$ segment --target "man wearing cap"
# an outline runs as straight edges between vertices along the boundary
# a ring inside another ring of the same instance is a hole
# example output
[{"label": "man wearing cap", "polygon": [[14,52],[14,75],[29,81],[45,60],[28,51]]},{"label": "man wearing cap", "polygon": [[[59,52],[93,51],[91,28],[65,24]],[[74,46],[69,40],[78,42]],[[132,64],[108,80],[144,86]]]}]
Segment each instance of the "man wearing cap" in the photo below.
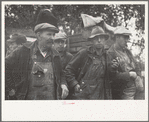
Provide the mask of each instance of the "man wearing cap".
[{"label": "man wearing cap", "polygon": [[6,53],[6,57],[7,56],[12,52],[18,47],[22,45],[22,44],[27,42],[26,36],[21,34],[15,34],[11,35],[11,38],[7,40],[7,44],[8,48]]},{"label": "man wearing cap", "polygon": [[[5,99],[29,100],[50,100],[63,99],[67,97],[68,93],[67,84],[66,82],[63,74],[61,62],[59,54],[56,50],[52,48],[53,39],[55,34],[59,31],[57,27],[57,20],[53,15],[48,9],[43,9],[39,14],[34,29],[35,35],[36,33],[37,40],[34,42],[27,43],[20,47],[8,56],[5,61],[6,66],[5,91]],[[13,75],[12,71],[16,71]]]},{"label": "man wearing cap", "polygon": [[71,95],[71,99],[80,99],[85,100],[90,99],[94,100],[99,99],[97,100],[107,99],[111,99],[110,84],[108,79],[107,64],[107,58],[106,51],[104,48],[105,42],[109,37],[109,35],[105,33],[103,29],[101,27],[97,26],[95,27],[94,27],[91,33],[91,35],[88,39],[92,42],[92,46],[86,48],[79,51],[72,59],[68,64],[65,69],[66,71],[65,73],[68,85],[70,88],[74,89],[74,93],[72,94]]},{"label": "man wearing cap", "polygon": [[67,52],[65,46],[66,48],[66,44],[67,36],[64,32],[60,32],[56,34],[55,33],[54,43],[53,41],[54,47],[59,53],[61,58],[62,64],[62,69],[64,70],[69,61],[72,59],[73,55],[71,53]]},{"label": "man wearing cap", "polygon": [[140,70],[131,52],[127,48],[127,43],[129,40],[129,36],[131,35],[130,31],[123,27],[119,27],[114,31],[115,37],[115,42],[110,48],[108,51],[109,57],[111,59],[111,63],[113,61],[118,63],[117,67],[113,68],[111,68],[110,73],[110,78],[112,82],[111,85],[112,91],[112,95],[113,99],[117,99],[132,100],[134,99],[137,92],[138,91],[142,91],[143,89],[142,78],[141,80],[140,74]]},{"label": "man wearing cap", "polygon": [[[65,68],[66,66],[72,58],[74,56],[72,54],[66,51],[66,44],[67,36],[64,32],[60,32],[56,34],[55,33],[55,37],[53,43],[55,49],[59,52],[61,58],[62,68],[64,72],[65,70]],[[69,89],[69,93],[71,92],[71,89]],[[69,99],[69,95],[68,96],[66,99]]]}]

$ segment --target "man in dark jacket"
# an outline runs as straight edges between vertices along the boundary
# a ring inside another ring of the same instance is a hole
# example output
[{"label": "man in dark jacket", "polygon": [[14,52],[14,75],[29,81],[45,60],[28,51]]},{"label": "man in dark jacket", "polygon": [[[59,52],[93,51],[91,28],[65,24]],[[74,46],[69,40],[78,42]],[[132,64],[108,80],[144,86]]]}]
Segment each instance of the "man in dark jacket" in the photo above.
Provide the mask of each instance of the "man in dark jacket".
[{"label": "man in dark jacket", "polygon": [[63,99],[67,97],[68,93],[67,84],[65,80],[64,79],[63,75],[61,62],[59,54],[56,50],[52,48],[52,45],[55,32],[56,33],[59,31],[57,27],[57,21],[56,19],[51,12],[47,9],[45,9],[40,12],[38,16],[36,24],[34,28],[34,31],[36,35],[37,39],[34,43],[27,43],[20,47],[8,56],[5,61],[6,76],[5,79],[5,99],[29,100],[50,100]]},{"label": "man in dark jacket", "polygon": [[112,82],[111,85],[112,91],[112,95],[113,99],[114,99],[133,100],[138,93],[138,92],[143,91],[143,84],[142,80],[140,76],[140,70],[131,52],[127,48],[127,43],[129,40],[129,36],[131,35],[130,31],[123,27],[119,27],[114,31],[115,37],[115,42],[110,48],[108,51],[109,57],[111,60],[111,62],[115,60],[118,64],[118,67],[112,68],[111,67],[110,74],[110,78]]},{"label": "man in dark jacket", "polygon": [[[67,36],[64,32],[60,32],[56,34],[55,33],[55,37],[53,43],[55,49],[59,52],[61,59],[62,66],[63,72],[66,66],[72,58],[74,56],[72,54],[66,51],[66,44]],[[69,94],[68,96],[66,99],[69,99]],[[69,93],[70,93],[71,89],[69,89]]]},{"label": "man in dark jacket", "polygon": [[85,49],[80,50],[72,59],[68,64],[66,67],[66,77],[68,84],[68,86],[74,90],[73,94],[71,94],[71,98],[69,99],[80,99],[84,100],[91,99],[96,99],[100,100],[105,99],[111,99],[110,85],[109,83],[107,69],[107,58],[106,51],[104,48],[105,42],[109,37],[109,35],[105,33],[103,29],[101,27],[97,26],[92,30],[91,35],[89,38],[93,45]]},{"label": "man in dark jacket", "polygon": [[55,34],[54,42],[52,43],[54,43],[54,47],[59,53],[61,58],[62,64],[62,69],[64,70],[69,61],[72,59],[73,55],[70,53],[66,51],[66,44],[67,36],[64,32],[60,32],[60,33]]}]

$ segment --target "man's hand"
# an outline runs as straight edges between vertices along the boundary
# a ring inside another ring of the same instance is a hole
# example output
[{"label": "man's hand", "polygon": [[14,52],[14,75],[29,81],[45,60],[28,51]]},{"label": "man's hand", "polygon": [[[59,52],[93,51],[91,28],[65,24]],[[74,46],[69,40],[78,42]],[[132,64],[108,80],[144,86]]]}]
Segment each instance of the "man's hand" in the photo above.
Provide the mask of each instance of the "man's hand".
[{"label": "man's hand", "polygon": [[14,96],[15,94],[15,90],[13,88],[10,92],[9,90],[9,96]]},{"label": "man's hand", "polygon": [[129,72],[130,77],[134,80],[138,77],[137,76],[136,72],[130,71],[132,72]]},{"label": "man's hand", "polygon": [[74,88],[75,92],[79,92],[80,90],[80,85],[78,83]]},{"label": "man's hand", "polygon": [[61,95],[62,99],[65,99],[68,95],[69,91],[66,85],[62,84],[64,85],[61,85],[62,91],[62,97]]},{"label": "man's hand", "polygon": [[13,88],[10,92],[9,90],[9,98],[7,99],[12,100],[17,100],[16,96],[15,95],[15,90]]},{"label": "man's hand", "polygon": [[111,64],[111,68],[115,69],[118,68],[119,62],[118,56],[117,58],[112,60]]},{"label": "man's hand", "polygon": [[137,76],[137,79],[136,77],[135,82],[137,90],[141,92],[142,91],[144,91],[143,80],[141,77]]}]

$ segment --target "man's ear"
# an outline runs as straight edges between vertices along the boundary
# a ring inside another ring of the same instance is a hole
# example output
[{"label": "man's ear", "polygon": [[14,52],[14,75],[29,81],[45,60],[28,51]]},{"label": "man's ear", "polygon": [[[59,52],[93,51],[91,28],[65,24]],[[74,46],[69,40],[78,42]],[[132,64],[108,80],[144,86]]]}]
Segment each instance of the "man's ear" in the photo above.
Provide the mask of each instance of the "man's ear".
[{"label": "man's ear", "polygon": [[42,33],[38,32],[36,34],[37,38],[40,38],[40,34]]}]

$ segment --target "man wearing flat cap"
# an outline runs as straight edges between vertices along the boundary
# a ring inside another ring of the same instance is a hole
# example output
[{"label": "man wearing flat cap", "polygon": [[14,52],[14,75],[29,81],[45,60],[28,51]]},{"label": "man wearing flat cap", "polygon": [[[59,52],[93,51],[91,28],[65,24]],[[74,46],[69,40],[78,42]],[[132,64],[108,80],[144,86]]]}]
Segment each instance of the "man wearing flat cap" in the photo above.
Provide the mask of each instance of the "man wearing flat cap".
[{"label": "man wearing flat cap", "polygon": [[66,51],[66,43],[67,37],[66,33],[62,32],[58,32],[60,33],[55,34],[55,37],[53,43],[55,49],[59,52],[61,58],[62,66],[63,71],[64,70],[66,66],[73,56],[72,54]]},{"label": "man wearing flat cap", "polygon": [[102,28],[98,26],[94,27],[91,33],[91,35],[88,39],[92,42],[92,46],[86,48],[79,51],[72,59],[68,64],[65,69],[66,71],[65,73],[68,85],[70,88],[74,89],[73,95],[72,93],[70,99],[83,100],[98,100],[111,99],[110,84],[108,79],[107,64],[107,59],[106,50],[104,49],[105,41],[108,40],[109,36],[110,35],[106,34]]},{"label": "man wearing flat cap", "polygon": [[111,60],[111,64],[112,62],[112,61],[117,62],[117,67],[111,68],[110,73],[110,78],[112,82],[111,85],[112,91],[112,95],[113,99],[134,100],[136,95],[137,95],[137,92],[143,91],[143,82],[141,78],[140,70],[132,54],[128,49],[127,47],[127,43],[131,34],[130,31],[123,27],[118,27],[114,32],[115,38],[115,42],[110,48],[108,51],[109,57]]},{"label": "man wearing flat cap", "polygon": [[[53,48],[52,47],[54,35],[59,31],[57,25],[57,20],[53,15],[48,9],[44,9],[39,13],[34,29],[35,35],[36,33],[37,40],[34,42],[27,43],[20,47],[8,56],[5,61],[6,78],[5,79],[5,99],[29,100],[58,100],[66,98],[68,94],[67,84],[64,77],[62,69],[61,60],[58,52]],[[12,73],[12,71],[14,72],[16,73]]]}]

